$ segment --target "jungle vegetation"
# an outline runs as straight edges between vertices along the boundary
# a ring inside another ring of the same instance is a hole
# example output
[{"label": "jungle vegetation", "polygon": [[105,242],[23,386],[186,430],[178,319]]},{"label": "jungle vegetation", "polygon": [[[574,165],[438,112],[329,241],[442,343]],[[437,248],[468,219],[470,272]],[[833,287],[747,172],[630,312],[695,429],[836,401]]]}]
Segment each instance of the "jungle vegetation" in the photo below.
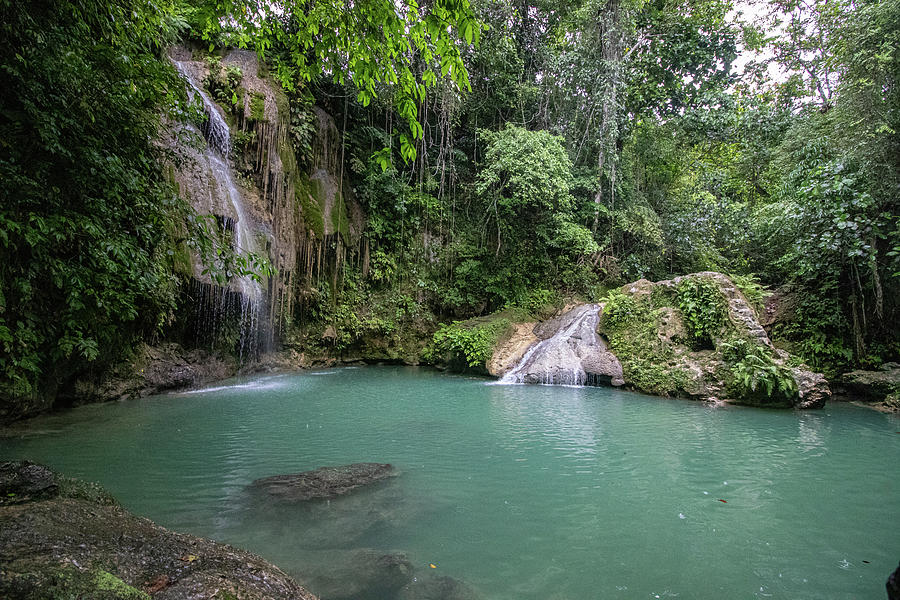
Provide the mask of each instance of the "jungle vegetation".
[{"label": "jungle vegetation", "polygon": [[[790,287],[796,299],[789,319],[775,325],[774,338],[815,368],[830,374],[898,359],[900,351],[900,0],[782,0],[746,4],[725,0],[402,0],[362,0],[351,5],[333,0],[191,0],[43,2],[0,0],[0,395],[41,394],[75,372],[106,367],[136,341],[163,337],[174,318],[180,279],[173,268],[178,245],[187,240],[202,254],[211,250],[213,233],[180,198],[161,167],[168,151],[159,141],[163,124],[189,111],[183,87],[165,54],[167,46],[184,41],[211,53],[238,45],[256,50],[297,106],[323,105],[341,122],[346,163],[365,214],[370,257],[365,273],[348,260],[336,279],[296,320],[333,325],[339,350],[372,329],[391,330],[409,319],[437,324],[507,310],[537,311],[566,297],[597,299],[625,282],[713,269],[731,275],[760,302],[767,289]],[[300,156],[309,151],[299,135],[295,149]],[[378,319],[357,318],[365,305]]]}]

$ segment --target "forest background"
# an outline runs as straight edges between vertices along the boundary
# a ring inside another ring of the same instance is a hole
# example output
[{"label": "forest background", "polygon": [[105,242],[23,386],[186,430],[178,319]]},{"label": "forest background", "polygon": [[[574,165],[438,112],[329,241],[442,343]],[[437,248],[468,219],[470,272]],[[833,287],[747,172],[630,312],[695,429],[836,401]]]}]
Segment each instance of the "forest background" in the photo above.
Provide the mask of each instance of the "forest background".
[{"label": "forest background", "polygon": [[[313,105],[323,106],[339,123],[346,175],[365,214],[366,263],[347,255],[327,278],[303,283],[284,343],[341,353],[370,336],[433,333],[441,324],[511,309],[534,313],[572,298],[596,300],[623,283],[709,270],[727,273],[756,302],[775,287],[791,293],[790,317],[774,325],[773,340],[829,376],[898,359],[900,352],[900,135],[900,0],[785,0],[738,7],[728,0],[477,0],[391,1],[211,2],[200,0],[0,2],[0,387],[5,398],[44,394],[85,371],[101,371],[128,354],[137,342],[164,339],[175,326],[187,281],[175,268],[181,244],[216,263],[215,230],[179,197],[163,166],[173,151],[159,142],[166,123],[196,116],[165,49],[182,42],[206,52],[212,65],[224,48],[243,46],[259,51],[290,100],[292,143],[299,162],[310,160]],[[252,257],[218,257],[221,278],[265,271]],[[211,83],[228,104],[228,72]]]}]

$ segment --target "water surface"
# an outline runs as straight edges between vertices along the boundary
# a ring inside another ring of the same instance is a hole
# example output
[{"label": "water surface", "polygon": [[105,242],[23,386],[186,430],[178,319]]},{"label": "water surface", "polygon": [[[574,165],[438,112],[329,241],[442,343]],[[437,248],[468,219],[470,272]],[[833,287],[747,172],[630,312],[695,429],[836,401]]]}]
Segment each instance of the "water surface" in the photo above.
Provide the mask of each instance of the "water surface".
[{"label": "water surface", "polygon": [[[601,598],[681,598],[884,599],[884,581],[900,559],[899,418],[837,403],[821,411],[795,412],[732,407],[716,408],[695,402],[660,399],[612,389],[490,385],[484,379],[450,376],[412,368],[345,368],[238,380],[197,392],[85,407],[35,420],[20,437],[0,439],[0,458],[27,458],[48,464],[70,475],[99,481],[129,509],[168,527],[245,547],[278,564],[327,600],[349,594],[362,599],[373,575],[362,548],[405,552],[420,579],[446,575],[463,581],[486,598],[502,600],[581,600]],[[246,488],[256,478],[360,461],[393,462],[400,476],[342,499],[296,506],[274,504]]]}]

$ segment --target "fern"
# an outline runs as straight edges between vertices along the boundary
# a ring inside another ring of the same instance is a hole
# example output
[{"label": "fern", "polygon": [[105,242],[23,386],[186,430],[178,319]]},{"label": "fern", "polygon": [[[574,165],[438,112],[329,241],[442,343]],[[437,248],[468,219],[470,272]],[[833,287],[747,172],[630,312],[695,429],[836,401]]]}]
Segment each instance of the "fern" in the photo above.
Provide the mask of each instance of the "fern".
[{"label": "fern", "polygon": [[722,343],[720,347],[731,376],[730,387],[741,396],[750,396],[759,395],[769,398],[777,397],[786,398],[794,397],[798,392],[798,388],[790,368],[777,362],[769,349],[744,339],[740,339],[730,342]]}]

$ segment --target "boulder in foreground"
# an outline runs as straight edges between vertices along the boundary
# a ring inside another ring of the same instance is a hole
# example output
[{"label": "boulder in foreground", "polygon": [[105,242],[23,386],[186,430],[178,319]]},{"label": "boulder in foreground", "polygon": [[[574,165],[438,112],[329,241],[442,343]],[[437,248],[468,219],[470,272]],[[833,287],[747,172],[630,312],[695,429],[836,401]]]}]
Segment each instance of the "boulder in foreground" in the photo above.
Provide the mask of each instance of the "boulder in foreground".
[{"label": "boulder in foreground", "polygon": [[246,551],[198,537],[171,532],[116,505],[115,501],[98,487],[60,476],[43,466],[27,462],[0,463],[0,597],[10,600],[41,600],[55,598],[77,598],[147,600],[215,599],[270,600],[317,600],[314,596],[277,567]]}]

